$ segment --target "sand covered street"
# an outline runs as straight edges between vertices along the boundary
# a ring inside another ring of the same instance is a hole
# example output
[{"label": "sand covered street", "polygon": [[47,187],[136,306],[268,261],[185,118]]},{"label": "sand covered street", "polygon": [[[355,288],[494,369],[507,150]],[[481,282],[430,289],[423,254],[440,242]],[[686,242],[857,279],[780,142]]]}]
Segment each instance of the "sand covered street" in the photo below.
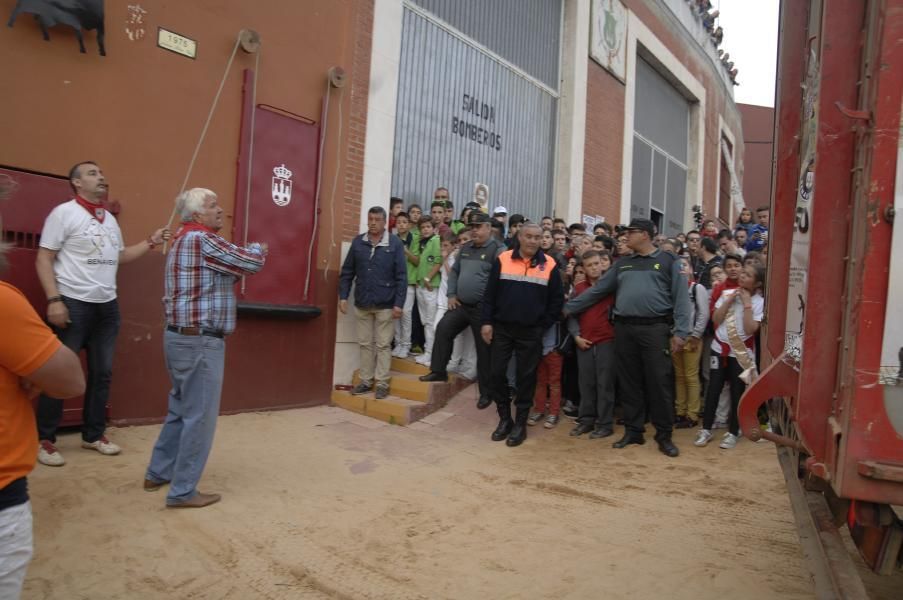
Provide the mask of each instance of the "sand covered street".
[{"label": "sand covered street", "polygon": [[616,451],[609,442],[569,438],[567,420],[552,432],[531,427],[528,442],[515,450],[489,440],[494,415],[474,409],[472,390],[466,390],[441,411],[406,429],[329,407],[222,417],[201,489],[223,493],[223,502],[200,510],[165,510],[164,493],[141,490],[144,469],[159,426],[113,429],[108,433],[125,451],[114,459],[78,449],[79,434],[65,434],[58,445],[69,461],[65,468],[38,467],[30,478],[35,518],[36,555],[28,574],[23,598],[257,599],[320,598],[719,598],[811,598],[813,594],[804,566],[785,488],[773,446],[742,441],[734,451],[692,448],[692,430],[674,436],[683,453],[677,460],[661,456],[653,444]]}]

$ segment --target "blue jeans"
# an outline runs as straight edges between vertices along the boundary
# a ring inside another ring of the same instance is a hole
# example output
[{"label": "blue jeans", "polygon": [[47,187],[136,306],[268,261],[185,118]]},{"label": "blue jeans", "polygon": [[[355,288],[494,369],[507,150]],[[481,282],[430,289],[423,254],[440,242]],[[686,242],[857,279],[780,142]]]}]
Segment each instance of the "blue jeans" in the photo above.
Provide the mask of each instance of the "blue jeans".
[{"label": "blue jeans", "polygon": [[164,335],[164,350],[166,366],[173,386],[168,397],[168,414],[153,451],[146,478],[157,483],[172,482],[166,502],[170,504],[189,500],[197,494],[197,484],[201,477],[212,446],[219,410],[224,368],[225,340],[209,336],[188,336],[166,331]]},{"label": "blue jeans", "polygon": [[[104,303],[92,303],[63,297],[71,322],[66,329],[53,328],[61,342],[77,354],[84,348],[87,354],[87,382],[83,407],[82,439],[87,442],[95,442],[104,435],[106,423],[106,407],[108,403],[116,338],[120,327],[120,314],[117,300]],[[63,400],[50,397],[42,394],[39,399],[36,416],[39,439],[56,442],[56,433],[63,416]]]}]

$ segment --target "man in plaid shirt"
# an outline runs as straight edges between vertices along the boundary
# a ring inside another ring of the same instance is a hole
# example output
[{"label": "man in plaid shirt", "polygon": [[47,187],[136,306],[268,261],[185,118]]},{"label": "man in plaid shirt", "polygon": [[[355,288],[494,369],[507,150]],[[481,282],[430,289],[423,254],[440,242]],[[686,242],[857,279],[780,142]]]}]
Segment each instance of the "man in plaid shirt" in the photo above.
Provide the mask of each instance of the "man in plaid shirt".
[{"label": "man in plaid shirt", "polygon": [[217,195],[208,189],[194,188],[179,195],[175,203],[182,222],[166,262],[164,304],[167,323],[164,339],[165,360],[172,384],[166,420],[155,445],[144,483],[144,490],[155,491],[167,483],[172,484],[165,504],[171,508],[203,507],[219,501],[221,495],[200,493],[197,486],[210,452],[219,408],[224,367],[225,337],[234,331],[236,307],[234,284],[241,276],[256,273],[264,266],[267,246],[254,243],[245,248],[232,244],[217,234],[223,226],[223,210],[217,203]]}]

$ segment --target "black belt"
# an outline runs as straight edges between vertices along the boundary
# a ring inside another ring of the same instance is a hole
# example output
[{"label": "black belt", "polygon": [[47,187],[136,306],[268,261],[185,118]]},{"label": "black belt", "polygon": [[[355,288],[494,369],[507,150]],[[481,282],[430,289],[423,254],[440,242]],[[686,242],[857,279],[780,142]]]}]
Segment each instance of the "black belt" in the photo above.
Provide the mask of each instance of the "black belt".
[{"label": "black belt", "polygon": [[633,317],[615,316],[614,320],[616,324],[639,325],[647,325],[664,324],[673,325],[673,317],[669,316],[645,317]]},{"label": "black belt", "polygon": [[169,331],[188,336],[205,336],[214,337],[222,339],[226,335],[221,331],[213,330],[195,327],[181,327],[173,325],[167,325],[166,328]]}]

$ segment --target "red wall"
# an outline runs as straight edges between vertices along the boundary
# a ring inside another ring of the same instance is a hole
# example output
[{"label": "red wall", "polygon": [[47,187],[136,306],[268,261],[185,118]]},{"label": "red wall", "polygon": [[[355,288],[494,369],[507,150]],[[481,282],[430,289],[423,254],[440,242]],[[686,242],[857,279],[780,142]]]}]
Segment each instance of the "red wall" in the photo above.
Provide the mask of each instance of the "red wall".
[{"label": "red wall", "polygon": [[[0,98],[0,128],[7,143],[0,145],[0,166],[62,176],[78,160],[97,160],[111,184],[111,196],[121,203],[120,221],[126,241],[135,243],[166,222],[239,31],[247,27],[261,34],[258,102],[319,121],[328,68],[341,65],[349,76],[343,91],[333,90],[321,178],[325,182],[340,181],[333,199],[331,185],[323,185],[315,271],[316,295],[312,302],[324,312],[310,322],[240,315],[236,332],[228,341],[222,408],[224,412],[317,404],[329,401],[335,336],[337,275],[341,242],[358,231],[373,14],[373,0],[271,0],[263,10],[259,3],[236,0],[178,2],[144,0],[144,38],[129,40],[127,3],[106,2],[106,58],[98,55],[93,32],[86,35],[87,54],[80,54],[73,33],[60,26],[50,31],[51,42],[45,42],[32,17],[21,15],[13,28],[0,27],[0,52],[4,57],[4,91]],[[120,268],[119,283],[122,323],[114,365],[111,418],[122,423],[161,419],[166,411],[168,384],[162,356],[163,257],[157,252]],[[232,231],[241,108],[241,70],[254,67],[257,56],[238,51],[189,184],[216,190],[227,213],[224,235]],[[197,40],[198,52],[195,60],[155,47],[158,26]],[[16,0],[0,0],[0,14],[10,15]],[[343,114],[342,139],[338,139],[338,114]],[[3,208],[7,210],[28,198],[15,198]]]},{"label": "red wall", "polygon": [[743,178],[743,194],[746,205],[754,209],[760,206],[768,205],[770,200],[772,180],[773,142],[774,128],[774,108],[742,104],[737,104],[742,116],[744,136],[745,154]]},{"label": "red wall", "polygon": [[586,129],[582,214],[601,215],[610,223],[618,223],[619,219],[623,164],[625,86],[590,58],[588,70]]}]

